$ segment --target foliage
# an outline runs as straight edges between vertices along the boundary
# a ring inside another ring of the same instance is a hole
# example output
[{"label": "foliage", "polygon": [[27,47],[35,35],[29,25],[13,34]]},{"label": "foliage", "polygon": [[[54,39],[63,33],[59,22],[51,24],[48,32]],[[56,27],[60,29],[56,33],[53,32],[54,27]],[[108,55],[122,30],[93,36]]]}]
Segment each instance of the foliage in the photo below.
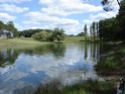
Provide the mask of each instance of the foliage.
[{"label": "foliage", "polygon": [[84,28],[85,36],[85,40],[87,40],[88,34],[87,30],[88,32],[87,25],[85,25]]},{"label": "foliage", "polygon": [[41,41],[48,41],[51,36],[51,34],[45,31],[40,31],[42,32],[36,33],[33,35],[32,34],[33,39]]},{"label": "foliage", "polygon": [[116,90],[115,89],[115,83],[113,80],[112,82],[98,81],[89,80],[87,81],[75,84],[71,86],[67,86],[69,85],[63,87],[60,89],[58,88],[60,84],[58,83],[60,82],[51,82],[51,83],[46,85],[42,87],[42,86],[39,87],[34,94],[115,94]]},{"label": "foliage", "polygon": [[[120,5],[123,7],[120,7],[118,14],[116,17],[111,18],[103,20],[100,20],[99,23],[99,31],[98,32],[100,40],[107,41],[123,41],[124,43],[125,37],[124,38],[125,32],[125,26],[124,28],[125,24],[125,13],[121,10],[125,9],[125,5],[124,7],[125,3],[125,0],[122,0],[120,3]],[[110,0],[106,0],[108,1]]]},{"label": "foliage", "polygon": [[13,32],[14,36],[17,37],[18,36],[18,32],[14,25],[12,21],[9,21],[6,26],[6,29]]},{"label": "foliage", "polygon": [[98,38],[99,28],[99,23],[97,22],[93,22],[90,26],[90,36],[94,41]]},{"label": "foliage", "polygon": [[119,32],[120,28],[119,30],[118,20],[115,18],[111,18],[109,19],[101,20],[99,23],[99,35],[100,39],[105,41],[109,41],[122,40],[120,39],[121,35],[120,37]]},{"label": "foliage", "polygon": [[85,36],[85,32],[81,32],[76,36]]},{"label": "foliage", "polygon": [[40,31],[45,31],[49,33],[50,32],[53,30],[45,29],[28,29],[30,30],[26,30],[20,31],[19,36],[30,37],[34,34],[37,33],[42,32]]},{"label": "foliage", "polygon": [[121,47],[124,47],[123,45],[118,48],[117,49],[119,50],[114,49],[114,51],[112,51],[105,57],[101,58],[95,67],[96,67],[97,72],[105,72],[103,73],[112,72],[118,72],[118,70],[121,74],[123,70],[124,72],[125,66],[124,61],[122,61],[122,58],[125,58],[124,55],[125,57],[125,49],[124,51],[125,48],[124,49]]},{"label": "foliage", "polygon": [[10,35],[10,31],[11,32],[13,33],[14,37],[17,37],[19,33],[15,27],[12,21],[10,21],[6,24],[4,24],[1,20],[0,23],[0,34],[4,34],[3,33],[4,30],[8,30],[9,32],[7,33],[7,37],[11,36]]},{"label": "foliage", "polygon": [[36,33],[32,35],[33,39],[41,41],[51,41],[58,40],[59,43],[62,39],[63,41],[65,37],[64,30],[63,29],[55,28],[54,30],[50,32],[46,31],[42,31],[38,33]]},{"label": "foliage", "polygon": [[52,35],[53,39],[56,40],[54,39],[58,40],[59,43],[60,41],[65,39],[65,34],[64,33],[65,31],[63,29],[55,28]]}]

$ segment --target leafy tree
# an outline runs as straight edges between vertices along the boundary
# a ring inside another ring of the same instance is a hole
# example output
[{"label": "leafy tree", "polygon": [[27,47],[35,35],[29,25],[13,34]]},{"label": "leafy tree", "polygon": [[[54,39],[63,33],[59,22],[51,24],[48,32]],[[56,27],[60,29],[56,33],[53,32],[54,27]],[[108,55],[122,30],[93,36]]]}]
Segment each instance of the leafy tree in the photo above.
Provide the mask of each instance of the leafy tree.
[{"label": "leafy tree", "polygon": [[0,23],[0,31],[4,28],[4,24],[1,20]]},{"label": "leafy tree", "polygon": [[97,39],[99,36],[99,22],[95,22],[95,30],[96,32],[95,35]]},{"label": "leafy tree", "polygon": [[85,32],[81,32],[76,36],[85,36]]},{"label": "leafy tree", "polygon": [[59,43],[60,41],[65,39],[65,34],[64,33],[65,31],[63,29],[55,28],[53,32],[52,36],[54,40],[57,39],[58,41]]},{"label": "leafy tree", "polygon": [[92,35],[93,32],[92,25],[90,25],[90,37],[93,38],[93,33]]},{"label": "leafy tree", "polygon": [[92,28],[93,34],[92,32],[94,41],[96,40],[96,23],[94,21],[92,24]]},{"label": "leafy tree", "polygon": [[84,28],[85,36],[85,40],[87,40],[88,35],[87,30],[88,32],[87,25],[85,25]]},{"label": "leafy tree", "polygon": [[33,39],[41,41],[48,41],[48,40],[51,35],[47,32],[46,31],[42,31],[38,33],[34,33],[36,34],[32,35]]},{"label": "leafy tree", "polygon": [[121,36],[121,40],[124,41],[125,39],[124,34],[125,36],[125,10],[124,12],[125,6],[125,0],[122,0],[120,4],[122,7],[120,7],[119,12],[116,18],[118,21],[119,25],[118,25],[121,29],[120,28],[119,35]]},{"label": "leafy tree", "polygon": [[[14,25],[12,21],[9,21],[6,25],[6,29],[10,31],[15,35],[13,36],[18,36],[18,32]],[[10,32],[9,31],[9,33],[10,33]]]},{"label": "leafy tree", "polygon": [[33,37],[31,36],[34,35],[36,33],[38,33],[42,31],[45,31],[49,33],[53,31],[52,30],[46,29],[27,29],[29,30],[24,30],[19,32],[19,36],[29,37]]}]

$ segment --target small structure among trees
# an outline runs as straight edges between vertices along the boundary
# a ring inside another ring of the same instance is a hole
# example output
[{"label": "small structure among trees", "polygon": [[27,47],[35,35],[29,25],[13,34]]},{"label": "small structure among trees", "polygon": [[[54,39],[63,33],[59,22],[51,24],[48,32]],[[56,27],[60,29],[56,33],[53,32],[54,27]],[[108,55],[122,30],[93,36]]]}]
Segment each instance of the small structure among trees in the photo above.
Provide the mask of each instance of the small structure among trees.
[{"label": "small structure among trees", "polygon": [[18,32],[14,25],[12,21],[10,21],[6,24],[4,24],[1,20],[0,22],[0,38],[8,38],[17,37],[18,36]]},{"label": "small structure among trees", "polygon": [[14,35],[12,31],[6,30],[1,30],[0,34],[0,38],[10,38],[14,37]]}]

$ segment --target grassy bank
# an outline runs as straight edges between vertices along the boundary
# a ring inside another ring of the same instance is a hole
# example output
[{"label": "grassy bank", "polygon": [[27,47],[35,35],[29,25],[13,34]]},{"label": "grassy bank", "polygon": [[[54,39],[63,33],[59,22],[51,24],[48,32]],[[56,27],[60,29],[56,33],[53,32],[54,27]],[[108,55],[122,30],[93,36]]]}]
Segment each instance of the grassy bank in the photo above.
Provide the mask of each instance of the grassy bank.
[{"label": "grassy bank", "polygon": [[80,83],[78,83],[74,85],[70,86],[66,86],[59,89],[58,86],[58,84],[54,83],[48,84],[41,87],[37,89],[35,93],[33,94],[116,94],[116,83],[113,79],[113,81],[106,81],[108,82],[104,81],[95,81],[90,80]]},{"label": "grassy bank", "polygon": [[[45,42],[37,41],[31,38],[13,38],[11,39],[0,39],[0,49],[3,48],[25,48],[37,46],[47,44],[54,43],[58,41],[50,42]],[[84,37],[66,37],[65,40],[61,41],[64,43],[75,42],[79,42],[84,41]]]},{"label": "grassy bank", "polygon": [[103,72],[107,73],[105,72],[110,73],[116,74],[114,73],[119,74],[123,74],[124,76],[125,70],[125,45],[119,45],[115,48],[114,46],[114,49],[111,51],[110,52],[107,56],[101,59],[100,60],[96,66],[97,73],[98,72],[102,72],[105,73]]},{"label": "grassy bank", "polygon": [[39,46],[44,44],[48,44],[50,42],[42,42],[36,41],[31,38],[14,38],[12,39],[0,39],[0,49],[3,48],[30,48],[28,47],[32,48],[31,47]]}]

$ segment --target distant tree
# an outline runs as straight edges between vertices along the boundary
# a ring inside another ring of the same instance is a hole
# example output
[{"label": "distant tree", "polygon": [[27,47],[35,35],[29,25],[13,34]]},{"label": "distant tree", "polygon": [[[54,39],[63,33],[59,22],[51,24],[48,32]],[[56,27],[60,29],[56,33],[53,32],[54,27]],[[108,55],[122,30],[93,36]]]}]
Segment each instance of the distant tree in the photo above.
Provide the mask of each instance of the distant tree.
[{"label": "distant tree", "polygon": [[64,33],[65,31],[63,29],[55,28],[52,35],[53,39],[56,40],[54,39],[58,40],[59,43],[60,41],[65,39],[65,34]]},{"label": "distant tree", "polygon": [[96,33],[96,38],[100,37],[99,36],[99,22],[97,22],[95,23]]},{"label": "distant tree", "polygon": [[4,24],[1,20],[0,23],[0,31],[4,28]]},{"label": "distant tree", "polygon": [[18,34],[17,27],[16,29],[12,21],[9,21],[6,25],[6,29],[11,32],[8,33],[11,33],[12,32],[15,37],[18,36],[19,32]]},{"label": "distant tree", "polygon": [[74,37],[76,35],[70,34],[72,35],[68,35],[66,36]]},{"label": "distant tree", "polygon": [[87,25],[84,26],[84,27],[85,39],[86,40],[87,40],[88,34],[87,30],[88,32]]},{"label": "distant tree", "polygon": [[42,31],[38,33],[34,33],[36,34],[32,35],[33,39],[40,41],[48,41],[51,35],[47,32],[46,31]]},{"label": "distant tree", "polygon": [[90,37],[93,38],[93,32],[92,25],[90,25]]},{"label": "distant tree", "polygon": [[94,41],[96,40],[96,23],[94,21],[92,24],[92,28],[93,34],[92,32]]},{"label": "distant tree", "polygon": [[76,36],[85,36],[85,32],[81,32]]}]

